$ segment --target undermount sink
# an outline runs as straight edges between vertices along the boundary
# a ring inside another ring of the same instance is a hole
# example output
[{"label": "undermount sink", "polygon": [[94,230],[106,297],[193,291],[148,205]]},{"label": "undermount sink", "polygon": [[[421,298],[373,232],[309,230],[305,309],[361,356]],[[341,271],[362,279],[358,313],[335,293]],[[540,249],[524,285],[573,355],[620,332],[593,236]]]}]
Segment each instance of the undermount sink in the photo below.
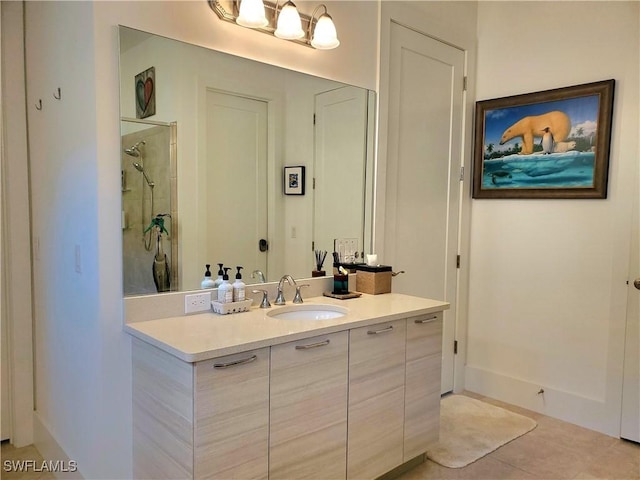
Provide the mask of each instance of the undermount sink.
[{"label": "undermount sink", "polygon": [[348,313],[348,309],[340,306],[324,304],[299,304],[297,305],[284,306],[272,311],[268,312],[267,316],[277,319],[294,320],[324,320],[342,317]]}]

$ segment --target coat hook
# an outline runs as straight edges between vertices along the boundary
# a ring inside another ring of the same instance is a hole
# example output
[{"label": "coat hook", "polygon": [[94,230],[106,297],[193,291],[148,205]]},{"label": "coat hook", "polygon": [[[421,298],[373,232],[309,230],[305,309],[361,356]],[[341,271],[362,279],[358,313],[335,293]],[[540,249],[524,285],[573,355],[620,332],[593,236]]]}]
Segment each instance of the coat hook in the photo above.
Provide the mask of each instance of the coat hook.
[{"label": "coat hook", "polygon": [[60,100],[61,98],[61,90],[59,86],[57,89],[57,96],[56,93],[53,94],[54,98]]},{"label": "coat hook", "polygon": [[42,110],[43,106],[42,108],[42,101],[43,100],[39,99],[37,104],[36,105],[36,109],[38,110]]}]

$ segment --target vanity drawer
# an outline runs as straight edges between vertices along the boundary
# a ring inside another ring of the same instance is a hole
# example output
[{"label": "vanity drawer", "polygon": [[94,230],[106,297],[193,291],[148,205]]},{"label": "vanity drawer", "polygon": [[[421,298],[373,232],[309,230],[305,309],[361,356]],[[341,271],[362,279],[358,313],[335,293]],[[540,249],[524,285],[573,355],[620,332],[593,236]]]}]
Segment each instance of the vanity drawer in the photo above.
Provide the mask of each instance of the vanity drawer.
[{"label": "vanity drawer", "polygon": [[344,479],[346,475],[348,364],[348,331],[319,336],[275,346],[271,350],[271,366],[269,479]]},{"label": "vanity drawer", "polygon": [[349,376],[348,445],[347,478],[357,479],[378,477],[402,463],[403,453],[404,393],[406,329],[406,320],[399,320],[350,330]]},{"label": "vanity drawer", "polygon": [[439,433],[442,350],[442,312],[407,319],[407,338],[405,396],[404,461],[408,461],[426,451],[428,444],[438,439]]},{"label": "vanity drawer", "polygon": [[239,478],[268,479],[269,392],[269,347],[256,350],[195,363],[195,392],[194,409],[195,419],[194,444],[195,448],[194,457],[195,464],[194,477],[200,479]]}]

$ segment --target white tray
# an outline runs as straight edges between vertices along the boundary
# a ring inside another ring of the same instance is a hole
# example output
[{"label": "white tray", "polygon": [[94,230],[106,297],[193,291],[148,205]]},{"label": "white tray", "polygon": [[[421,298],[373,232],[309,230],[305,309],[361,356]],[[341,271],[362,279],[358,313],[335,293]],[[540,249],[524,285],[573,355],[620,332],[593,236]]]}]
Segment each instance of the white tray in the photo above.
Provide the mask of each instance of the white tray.
[{"label": "white tray", "polygon": [[246,299],[246,300],[238,302],[223,303],[216,301],[211,301],[211,308],[215,313],[225,315],[223,314],[237,313],[241,312],[248,311],[252,305],[253,299]]}]

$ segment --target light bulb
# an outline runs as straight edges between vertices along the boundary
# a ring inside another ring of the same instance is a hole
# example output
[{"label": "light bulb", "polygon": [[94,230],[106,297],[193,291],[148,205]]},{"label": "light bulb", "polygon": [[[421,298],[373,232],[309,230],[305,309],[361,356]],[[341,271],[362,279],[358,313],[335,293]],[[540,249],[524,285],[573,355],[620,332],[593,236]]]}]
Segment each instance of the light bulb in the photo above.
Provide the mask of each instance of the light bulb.
[{"label": "light bulb", "polygon": [[275,36],[282,39],[293,40],[302,38],[305,34],[302,28],[300,16],[294,3],[289,0],[283,7],[280,12],[277,21],[277,28],[274,33]]},{"label": "light bulb", "polygon": [[242,0],[240,4],[239,15],[235,22],[242,26],[252,28],[261,28],[268,25],[268,21],[265,14],[265,8],[262,0]]},{"label": "light bulb", "polygon": [[340,43],[337,37],[337,33],[332,18],[326,13],[319,17],[316,23],[311,41],[312,46],[317,49],[332,49],[337,47]]}]

